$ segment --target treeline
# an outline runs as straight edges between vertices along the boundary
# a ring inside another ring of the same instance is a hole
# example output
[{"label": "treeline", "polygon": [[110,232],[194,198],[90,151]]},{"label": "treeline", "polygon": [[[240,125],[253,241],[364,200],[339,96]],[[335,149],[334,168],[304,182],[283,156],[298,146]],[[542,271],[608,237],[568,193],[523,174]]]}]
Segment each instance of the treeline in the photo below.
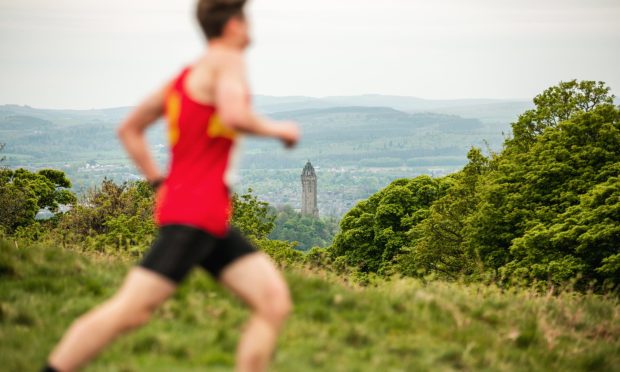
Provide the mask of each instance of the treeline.
[{"label": "treeline", "polygon": [[67,189],[71,187],[71,182],[62,171],[47,169],[41,170],[35,173],[23,169],[11,170],[0,166],[0,228],[9,232],[18,231],[32,224],[35,220],[35,216],[40,209],[48,209],[53,212],[57,211],[60,204],[73,204],[76,200],[75,195]]},{"label": "treeline", "polygon": [[[90,189],[79,198],[69,190],[71,182],[62,171],[46,169],[34,173],[24,169],[11,170],[5,168],[0,170],[0,231],[2,235],[31,240],[50,239],[63,245],[82,250],[95,250],[103,252],[132,252],[140,255],[152,242],[156,234],[156,227],[153,217],[154,199],[155,195],[149,184],[143,181],[126,182],[118,184],[106,178],[99,186]],[[250,191],[244,195],[233,195],[234,214],[232,223],[253,239],[258,240],[265,239],[274,227],[275,216],[267,203],[258,200]],[[53,217],[46,219],[36,219],[37,212],[42,209],[47,209],[54,213]],[[59,205],[66,205],[68,210],[63,212],[59,209]]]},{"label": "treeline", "polygon": [[549,287],[570,283],[578,288],[612,289],[620,285],[620,109],[613,104],[614,97],[604,82],[570,81],[548,89],[534,99],[535,108],[522,114],[512,126],[512,136],[506,140],[501,152],[484,155],[480,148],[472,148],[468,154],[468,163],[460,172],[436,180],[427,176],[396,180],[387,187],[356,206],[344,216],[332,247],[322,253],[329,262],[349,270],[388,276],[394,274],[448,279],[487,280],[507,284],[522,284]]},{"label": "treeline", "polygon": [[[157,228],[153,218],[154,192],[145,181],[126,182],[119,184],[107,179],[96,187],[90,189],[79,198],[70,191],[71,182],[62,171],[46,169],[34,173],[24,169],[11,170],[7,168],[0,168],[0,239],[13,239],[16,245],[38,242],[79,251],[88,251],[117,255],[139,257],[146,251],[156,237]],[[261,249],[269,254],[282,266],[305,262],[301,250],[293,249],[300,243],[267,239],[277,225],[285,222],[268,203],[258,200],[250,188],[246,193],[232,195],[233,211],[232,224],[238,228]],[[37,212],[45,208],[54,213],[52,218],[36,219]],[[4,269],[0,261],[0,277]],[[62,211],[60,205],[70,207]]]},{"label": "treeline", "polygon": [[270,239],[296,242],[296,249],[306,251],[314,247],[326,247],[330,246],[338,228],[337,218],[331,217],[317,218],[309,216],[304,216],[297,212],[290,206],[284,206],[271,210],[275,217],[274,224],[274,228],[269,235]]}]

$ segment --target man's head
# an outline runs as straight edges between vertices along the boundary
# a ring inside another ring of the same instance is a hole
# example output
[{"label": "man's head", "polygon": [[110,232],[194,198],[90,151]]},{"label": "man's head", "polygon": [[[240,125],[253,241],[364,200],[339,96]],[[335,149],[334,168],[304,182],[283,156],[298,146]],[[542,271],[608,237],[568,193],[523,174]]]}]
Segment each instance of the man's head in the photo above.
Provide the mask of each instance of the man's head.
[{"label": "man's head", "polygon": [[197,8],[197,18],[205,36],[210,41],[221,39],[238,47],[243,48],[247,47],[250,42],[249,29],[244,10],[247,0],[199,0]]}]

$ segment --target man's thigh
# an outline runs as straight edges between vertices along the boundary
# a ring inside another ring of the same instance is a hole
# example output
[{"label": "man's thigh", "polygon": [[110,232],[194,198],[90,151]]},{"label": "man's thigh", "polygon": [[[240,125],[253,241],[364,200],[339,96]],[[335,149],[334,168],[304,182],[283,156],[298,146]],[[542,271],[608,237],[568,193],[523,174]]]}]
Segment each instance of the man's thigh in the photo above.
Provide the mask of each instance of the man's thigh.
[{"label": "man's thigh", "polygon": [[289,296],[288,288],[284,279],[269,257],[261,252],[255,252],[241,257],[223,269],[219,277],[219,281],[227,288],[239,297],[251,307],[255,309],[260,309],[273,300],[282,296]]},{"label": "man's thigh", "polygon": [[131,269],[127,275],[121,287],[115,296],[116,300],[120,300],[125,306],[134,306],[142,308],[152,308],[156,307],[163,302],[173,294],[176,288],[176,283],[165,277],[153,271],[138,266]]}]

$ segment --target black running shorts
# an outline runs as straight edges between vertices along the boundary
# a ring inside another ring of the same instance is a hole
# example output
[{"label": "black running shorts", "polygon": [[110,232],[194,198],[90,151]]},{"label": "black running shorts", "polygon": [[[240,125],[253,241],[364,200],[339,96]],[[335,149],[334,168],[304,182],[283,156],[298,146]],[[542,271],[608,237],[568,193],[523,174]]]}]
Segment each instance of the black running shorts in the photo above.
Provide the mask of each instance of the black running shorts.
[{"label": "black running shorts", "polygon": [[226,236],[222,238],[215,237],[202,229],[192,226],[177,224],[170,224],[159,227],[158,236],[140,264],[140,266],[160,274],[179,284],[194,266],[199,265],[217,279],[225,267],[242,256],[257,251],[254,247],[238,230],[231,228]]}]

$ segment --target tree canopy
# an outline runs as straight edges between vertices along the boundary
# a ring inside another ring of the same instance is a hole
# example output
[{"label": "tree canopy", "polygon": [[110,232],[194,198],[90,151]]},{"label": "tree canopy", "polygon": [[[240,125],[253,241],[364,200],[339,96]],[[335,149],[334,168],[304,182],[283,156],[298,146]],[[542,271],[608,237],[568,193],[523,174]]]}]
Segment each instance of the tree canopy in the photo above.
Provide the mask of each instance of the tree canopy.
[{"label": "tree canopy", "polygon": [[289,206],[285,206],[272,210],[276,217],[275,222],[275,226],[269,237],[270,239],[283,240],[297,243],[296,249],[304,251],[308,250],[314,247],[326,247],[330,245],[337,230],[337,222],[335,218],[318,218],[310,216],[304,216]]},{"label": "tree canopy", "polygon": [[48,209],[53,212],[57,212],[60,204],[74,204],[77,198],[69,189],[72,184],[62,171],[50,169],[45,169],[33,172],[21,168],[14,170],[3,168],[0,171],[0,225],[9,231],[13,231],[20,226],[25,226],[33,222],[37,212],[41,209]]},{"label": "tree canopy", "polygon": [[232,224],[247,236],[256,239],[264,239],[271,233],[274,227],[275,214],[272,213],[268,203],[259,200],[252,192],[251,188],[245,193],[240,195],[236,193],[232,197],[233,209]]},{"label": "tree canopy", "polygon": [[[401,274],[417,276],[431,274],[447,278],[493,278],[505,282],[562,284],[571,281],[582,287],[595,283],[599,287],[620,285],[620,196],[620,109],[614,105],[610,88],[601,82],[572,80],[547,89],[534,99],[535,108],[524,113],[513,125],[513,136],[506,140],[503,151],[484,156],[479,149],[472,149],[468,155],[469,162],[461,171],[443,179],[418,178],[397,181],[353,208],[342,220],[341,231],[331,248],[331,253],[364,270],[375,271],[391,262]],[[419,198],[420,193],[433,197]]]},{"label": "tree canopy", "polygon": [[389,267],[393,259],[409,241],[408,232],[429,216],[431,204],[445,193],[450,184],[449,179],[434,179],[428,176],[420,176],[413,179],[399,179],[366,200],[359,203],[342,218],[340,225],[341,231],[336,235],[332,248],[334,255],[345,257],[347,262],[363,271],[374,272],[382,271]]}]

